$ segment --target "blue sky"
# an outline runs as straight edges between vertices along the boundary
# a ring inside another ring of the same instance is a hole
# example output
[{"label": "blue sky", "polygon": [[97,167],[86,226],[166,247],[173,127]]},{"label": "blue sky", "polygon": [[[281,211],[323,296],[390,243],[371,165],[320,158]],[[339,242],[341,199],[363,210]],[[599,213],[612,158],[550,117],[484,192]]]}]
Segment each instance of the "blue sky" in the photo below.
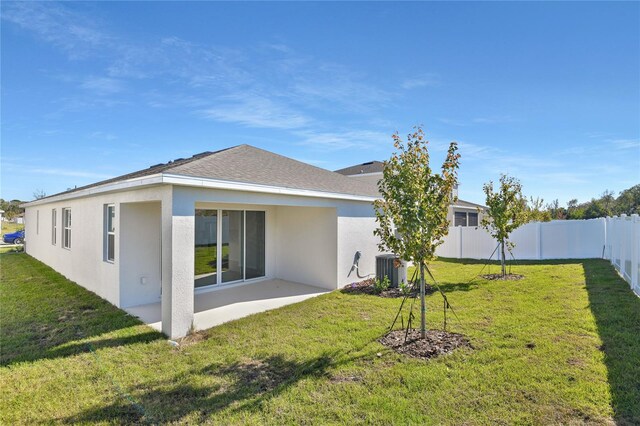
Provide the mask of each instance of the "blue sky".
[{"label": "blue sky", "polygon": [[433,162],[440,162],[450,140],[460,142],[460,197],[482,203],[482,184],[506,172],[522,180],[524,194],[565,203],[572,197],[584,202],[608,189],[618,192],[640,182],[640,3],[518,3],[387,3],[383,2],[325,3],[128,3],[2,3],[1,150],[1,198],[30,199],[38,188],[51,194],[177,158],[246,143],[331,170],[391,155],[393,132],[408,133],[414,124],[422,124],[431,143]]}]

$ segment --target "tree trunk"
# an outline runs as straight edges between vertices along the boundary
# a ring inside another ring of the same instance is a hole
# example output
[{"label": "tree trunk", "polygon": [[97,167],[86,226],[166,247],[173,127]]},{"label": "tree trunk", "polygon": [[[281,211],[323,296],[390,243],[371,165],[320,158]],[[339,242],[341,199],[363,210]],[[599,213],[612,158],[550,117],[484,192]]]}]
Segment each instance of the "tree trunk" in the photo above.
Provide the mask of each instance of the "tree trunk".
[{"label": "tree trunk", "polygon": [[424,264],[421,260],[420,265],[420,287],[421,309],[421,338],[424,339],[426,338],[426,312],[425,289],[424,268]]},{"label": "tree trunk", "polygon": [[503,278],[506,277],[506,267],[505,248],[505,243],[503,239],[501,242],[501,266],[502,276]]}]

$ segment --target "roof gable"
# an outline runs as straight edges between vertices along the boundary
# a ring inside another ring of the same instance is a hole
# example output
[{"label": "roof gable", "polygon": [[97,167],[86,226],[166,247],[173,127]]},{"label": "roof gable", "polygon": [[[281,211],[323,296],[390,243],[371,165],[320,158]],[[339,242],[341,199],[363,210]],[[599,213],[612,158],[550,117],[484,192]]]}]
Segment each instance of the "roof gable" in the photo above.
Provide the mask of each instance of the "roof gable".
[{"label": "roof gable", "polygon": [[363,182],[356,181],[340,174],[314,166],[280,155],[248,145],[240,145],[213,152],[207,151],[188,158],[181,158],[123,175],[94,183],[42,198],[44,199],[69,194],[100,186],[148,176],[173,174],[192,177],[286,188],[371,197],[378,197],[377,190]]},{"label": "roof gable", "polygon": [[214,153],[183,164],[177,164],[164,172],[188,176],[289,188],[347,194],[373,197],[378,196],[377,190],[362,182],[356,181],[340,174],[305,163],[277,154],[248,145],[241,145]]},{"label": "roof gable", "polygon": [[334,172],[349,176],[354,175],[360,174],[377,173],[382,173],[384,168],[384,163],[379,161],[372,161],[352,166],[337,170]]}]

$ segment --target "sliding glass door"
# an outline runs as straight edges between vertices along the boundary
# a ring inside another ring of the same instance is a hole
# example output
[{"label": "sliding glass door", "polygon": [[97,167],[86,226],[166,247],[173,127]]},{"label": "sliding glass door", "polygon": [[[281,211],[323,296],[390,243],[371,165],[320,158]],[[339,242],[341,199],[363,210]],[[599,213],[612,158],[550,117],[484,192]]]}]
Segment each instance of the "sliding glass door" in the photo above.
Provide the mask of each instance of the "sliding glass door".
[{"label": "sliding glass door", "polygon": [[246,248],[245,279],[261,277],[265,275],[265,211],[245,211],[246,223]]},{"label": "sliding glass door", "polygon": [[218,268],[217,249],[218,210],[196,210],[195,215],[195,287],[202,287],[217,284],[217,272]]},{"label": "sliding glass door", "polygon": [[265,211],[254,211],[211,209],[197,209],[195,216],[195,287],[201,287],[240,281],[265,276]]},{"label": "sliding glass door", "polygon": [[244,251],[244,224],[243,211],[234,211],[222,210],[222,247],[221,251],[222,261],[222,283],[237,281],[243,279]]}]

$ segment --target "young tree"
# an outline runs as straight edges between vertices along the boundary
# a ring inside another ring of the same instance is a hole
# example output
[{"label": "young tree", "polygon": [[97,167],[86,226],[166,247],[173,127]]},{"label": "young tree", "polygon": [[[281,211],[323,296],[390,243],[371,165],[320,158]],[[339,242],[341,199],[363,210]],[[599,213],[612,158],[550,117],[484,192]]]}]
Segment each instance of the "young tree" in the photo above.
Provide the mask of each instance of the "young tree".
[{"label": "young tree", "polygon": [[378,184],[382,199],[375,202],[376,218],[379,226],[373,233],[380,237],[379,250],[389,251],[420,267],[421,331],[422,339],[426,334],[426,314],[424,272],[427,261],[434,259],[436,247],[442,243],[442,239],[448,232],[449,223],[447,213],[450,205],[455,199],[453,192],[454,186],[457,182],[457,170],[459,166],[459,156],[456,142],[451,143],[440,174],[434,173],[429,164],[428,142],[421,127],[416,127],[414,132],[408,135],[406,144],[397,133],[393,135],[395,151],[389,160],[384,163],[383,179]]},{"label": "young tree", "polygon": [[522,195],[520,182],[515,178],[503,174],[500,178],[500,186],[495,193],[492,181],[483,185],[483,190],[486,196],[487,215],[482,219],[481,224],[500,244],[501,252],[501,264],[502,278],[506,277],[505,252],[505,247],[513,248],[514,244],[508,240],[510,233],[528,221],[529,216],[527,210],[527,201]]}]

